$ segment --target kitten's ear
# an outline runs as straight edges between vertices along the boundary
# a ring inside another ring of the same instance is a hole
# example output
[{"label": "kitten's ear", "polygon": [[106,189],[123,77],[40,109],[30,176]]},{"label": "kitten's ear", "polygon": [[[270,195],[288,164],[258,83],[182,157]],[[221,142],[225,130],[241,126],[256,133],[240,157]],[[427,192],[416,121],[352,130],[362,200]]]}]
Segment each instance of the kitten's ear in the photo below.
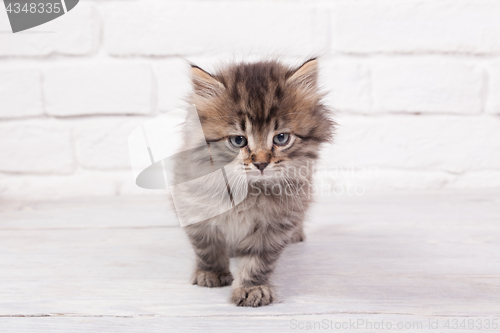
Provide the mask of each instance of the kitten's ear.
[{"label": "kitten's ear", "polygon": [[216,95],[219,92],[224,89],[223,84],[210,74],[199,67],[195,65],[191,65],[191,70],[192,80],[194,88],[195,93],[200,96],[204,97],[208,97]]},{"label": "kitten's ear", "polygon": [[292,72],[291,76],[287,79],[287,83],[288,82],[304,86],[310,88],[315,89],[317,88],[318,74],[318,62],[316,58],[313,58],[308,60],[293,72]]}]

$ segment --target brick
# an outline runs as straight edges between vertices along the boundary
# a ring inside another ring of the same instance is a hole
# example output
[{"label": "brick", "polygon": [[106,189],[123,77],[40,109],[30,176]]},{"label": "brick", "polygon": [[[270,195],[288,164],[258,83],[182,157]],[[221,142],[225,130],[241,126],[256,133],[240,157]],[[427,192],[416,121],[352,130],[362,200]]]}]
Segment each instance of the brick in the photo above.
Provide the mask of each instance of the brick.
[{"label": "brick", "polygon": [[486,189],[496,189],[500,188],[500,170],[490,171],[469,172],[459,176],[456,182],[448,187],[455,189],[471,189],[475,188]]},{"label": "brick", "polygon": [[44,88],[47,114],[61,116],[69,116],[95,114],[150,114],[152,109],[152,73],[148,65],[138,64],[105,64],[99,63],[68,67],[56,67],[45,71]]},{"label": "brick", "polygon": [[336,110],[343,111],[351,111],[364,113],[369,112],[371,108],[370,87],[370,75],[367,66],[358,62],[348,61],[327,61],[321,62],[320,83],[324,90],[328,95],[325,101]]},{"label": "brick", "polygon": [[25,120],[23,121],[11,121],[0,123],[0,172],[23,173],[54,173],[65,174],[73,172],[75,168],[74,154],[71,142],[71,132],[68,126],[64,123],[52,120]]},{"label": "brick", "polygon": [[[317,181],[315,182],[317,194],[316,198],[330,200],[332,196],[359,196],[367,194],[378,194],[385,191],[432,190],[436,190],[453,187],[459,177],[458,175],[440,171],[416,170],[378,169],[366,170],[345,168],[344,170],[325,172],[320,176],[316,177]],[[473,184],[470,188],[474,188]]]},{"label": "brick", "polygon": [[11,28],[8,17],[7,13],[2,7],[2,10],[0,12],[0,31],[5,32],[3,31],[7,32],[11,31]]},{"label": "brick", "polygon": [[352,52],[361,53],[384,52],[422,52],[493,53],[500,51],[500,21],[497,16],[500,11],[500,2],[492,0],[439,0],[435,1],[415,0],[408,1],[352,1],[340,2],[333,7],[332,14],[332,31],[331,38],[333,52]]},{"label": "brick", "polygon": [[477,114],[482,112],[483,71],[475,65],[438,60],[421,60],[417,61],[399,60],[377,62],[372,69],[372,79],[374,106],[375,111],[382,112],[426,112],[472,114]]},{"label": "brick", "polygon": [[[54,20],[37,27],[32,28],[25,32],[20,32],[15,34],[7,33],[0,34],[0,56],[45,56],[53,54],[74,55],[84,55],[92,53],[96,48],[98,44],[100,27],[97,14],[93,7],[80,2],[77,7],[66,14]],[[9,31],[11,30],[5,10],[0,10],[0,26],[2,31]]]},{"label": "brick", "polygon": [[325,10],[302,4],[229,2],[156,1],[158,2],[124,2],[104,4],[98,8],[104,20],[104,46],[109,53],[115,55],[186,55],[231,53],[240,52],[246,54],[264,53],[266,54],[307,56],[316,53],[324,53],[327,44],[328,18]]},{"label": "brick", "polygon": [[496,62],[496,63],[488,67],[488,71],[489,85],[487,90],[488,92],[488,99],[487,101],[486,110],[488,113],[500,115],[500,62]]},{"label": "brick", "polygon": [[0,175],[0,198],[12,200],[57,200],[69,198],[78,198],[106,196],[112,196],[116,195],[120,178],[114,174],[109,172],[97,172],[81,171],[71,175]]},{"label": "brick", "polygon": [[370,170],[344,168],[343,170],[327,171],[320,172],[316,178],[315,185],[316,187],[315,198],[321,200],[331,200],[333,196],[359,196],[367,194],[379,194],[385,191],[418,191],[441,190],[486,189],[498,189],[500,186],[500,171],[474,171],[457,174],[441,171],[417,170],[391,169],[381,169],[377,168]]},{"label": "brick", "polygon": [[188,97],[191,91],[191,85],[189,67],[188,62],[182,59],[177,59],[159,63],[154,66],[158,89],[157,93],[158,97],[158,109],[163,112],[168,112],[184,105],[185,103],[184,99]]},{"label": "brick", "polygon": [[[76,198],[123,196],[153,196],[165,198],[169,194],[164,190],[149,190],[140,188],[136,185],[132,172],[122,171],[99,171],[79,170],[75,174],[69,175],[24,175],[0,174],[0,200],[19,200],[23,201],[30,200],[56,200]],[[167,214],[171,217],[176,218],[175,214],[173,210],[169,211],[169,201],[165,199],[165,205],[163,214]]]},{"label": "brick", "polygon": [[43,114],[41,81],[41,76],[39,72],[35,70],[24,69],[10,70],[0,69],[0,118],[10,118],[34,116]]},{"label": "brick", "polygon": [[444,171],[454,173],[479,170],[500,170],[500,119],[495,117],[438,116],[432,117],[394,115],[375,117],[356,117],[350,116],[336,117],[339,125],[335,143],[325,149],[323,164],[330,168],[350,167],[361,168],[377,167],[381,169],[386,168],[413,170]]},{"label": "brick", "polygon": [[134,117],[113,117],[111,118],[95,118],[75,121],[74,136],[76,157],[78,164],[84,168],[93,169],[106,169],[113,170],[124,169],[131,170],[131,166],[128,147],[128,137],[132,130],[144,123],[148,118]]}]

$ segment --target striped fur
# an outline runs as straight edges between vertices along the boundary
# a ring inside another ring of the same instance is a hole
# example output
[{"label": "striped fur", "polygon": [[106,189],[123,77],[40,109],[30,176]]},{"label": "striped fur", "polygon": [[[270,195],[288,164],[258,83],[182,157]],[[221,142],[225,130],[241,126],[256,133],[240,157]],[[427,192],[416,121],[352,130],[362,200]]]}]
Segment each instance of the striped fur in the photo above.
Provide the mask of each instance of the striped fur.
[{"label": "striped fur", "polygon": [[[234,154],[242,153],[243,161],[233,178],[245,175],[249,193],[245,199],[232,210],[205,221],[187,226],[185,229],[194,249],[197,259],[193,282],[200,286],[215,287],[233,284],[232,302],[240,306],[258,306],[270,304],[275,298],[269,279],[279,257],[286,245],[304,239],[303,226],[306,211],[310,203],[310,185],[314,163],[317,159],[320,145],[332,139],[334,125],[328,109],[322,102],[323,95],[318,91],[317,82],[318,68],[316,59],[311,59],[298,68],[290,68],[277,61],[233,64],[211,75],[197,66],[192,67],[194,91],[191,102],[196,105],[206,141],[210,144],[211,154],[210,162],[223,165],[234,159]],[[189,179],[204,164],[210,163],[194,154],[177,162],[175,170],[177,179]],[[248,141],[248,145],[240,149],[229,145],[228,138],[235,135],[244,136]],[[229,270],[229,256],[241,258],[241,263],[234,280]],[[284,147],[273,144],[273,137],[281,133],[290,133],[290,142]],[[185,134],[186,144],[200,139],[191,136],[189,118],[186,123]],[[206,204],[198,197],[185,203],[194,209]],[[262,171],[257,167],[263,163],[268,166]],[[207,200],[211,196],[208,189]],[[197,187],[191,191],[200,191]]]}]

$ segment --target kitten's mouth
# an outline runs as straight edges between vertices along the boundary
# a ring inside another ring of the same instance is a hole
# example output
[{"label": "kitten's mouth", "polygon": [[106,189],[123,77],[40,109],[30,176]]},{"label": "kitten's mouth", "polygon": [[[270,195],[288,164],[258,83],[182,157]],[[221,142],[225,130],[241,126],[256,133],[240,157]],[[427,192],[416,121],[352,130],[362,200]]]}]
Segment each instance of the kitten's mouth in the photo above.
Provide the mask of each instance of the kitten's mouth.
[{"label": "kitten's mouth", "polygon": [[247,173],[247,177],[252,180],[259,180],[272,179],[276,178],[277,172],[276,172],[272,170],[252,170],[248,172]]},{"label": "kitten's mouth", "polygon": [[252,177],[259,178],[264,176],[264,171],[256,170],[252,170],[247,172],[247,176]]}]

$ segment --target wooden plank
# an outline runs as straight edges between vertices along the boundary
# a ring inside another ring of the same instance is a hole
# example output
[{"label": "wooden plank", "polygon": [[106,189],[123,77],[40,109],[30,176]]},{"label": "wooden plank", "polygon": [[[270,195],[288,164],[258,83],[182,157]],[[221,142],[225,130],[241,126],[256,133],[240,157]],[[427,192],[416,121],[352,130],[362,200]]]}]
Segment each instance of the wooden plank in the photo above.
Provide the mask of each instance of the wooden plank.
[{"label": "wooden plank", "polygon": [[230,324],[237,328],[245,324],[269,331],[286,331],[290,320],[299,316],[316,319],[344,316],[360,316],[404,321],[405,316],[425,320],[438,317],[491,317],[500,315],[500,207],[497,195],[475,193],[450,197],[439,194],[343,198],[321,201],[311,210],[306,242],[289,246],[281,259],[274,276],[280,303],[259,309],[238,308],[229,303],[230,288],[210,289],[189,285],[188,281],[194,261],[193,253],[181,228],[170,220],[163,221],[167,216],[161,200],[120,198],[114,200],[36,204],[4,205],[0,212],[0,332],[17,332],[63,330],[75,324],[75,332],[86,332],[102,326],[108,331],[139,332],[152,323],[145,332],[165,331],[177,325],[188,327],[197,318],[194,330],[210,325],[221,331]]},{"label": "wooden plank", "polygon": [[111,228],[124,227],[179,226],[176,216],[170,208],[166,197],[160,196],[152,196],[150,197],[132,197],[96,198],[47,202],[0,202],[0,229],[17,229],[21,228],[34,229],[73,228],[79,229],[86,228]]},{"label": "wooden plank", "polygon": [[[478,329],[460,328],[460,324],[465,320],[465,325],[470,325],[470,319],[475,327],[483,327],[495,317],[457,317],[425,316],[398,314],[327,314],[325,315],[268,316],[235,316],[213,317],[129,317],[125,318],[111,317],[30,317],[0,318],[0,326],[2,332],[73,333],[115,333],[119,332],[134,333],[196,332],[302,332],[343,332],[347,331],[360,332],[453,332],[460,333],[481,331],[486,332],[497,332],[499,329]],[[446,322],[450,328],[455,324],[454,319],[458,329],[445,328]]]}]

